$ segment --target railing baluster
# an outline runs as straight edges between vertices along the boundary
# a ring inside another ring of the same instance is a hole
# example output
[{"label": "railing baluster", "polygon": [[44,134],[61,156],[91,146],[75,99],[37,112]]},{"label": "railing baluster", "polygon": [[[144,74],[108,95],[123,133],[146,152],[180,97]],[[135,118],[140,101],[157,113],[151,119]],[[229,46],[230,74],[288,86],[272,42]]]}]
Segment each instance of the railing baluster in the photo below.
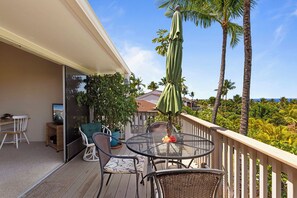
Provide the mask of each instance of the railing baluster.
[{"label": "railing baluster", "polygon": [[223,169],[225,172],[223,183],[223,187],[224,189],[223,193],[224,197],[227,197],[228,195],[228,170],[227,165],[228,167],[227,156],[227,149],[228,151],[227,147],[228,147],[227,141],[228,141],[227,137],[224,136],[223,139],[223,154],[222,152],[223,158]]},{"label": "railing baluster", "polygon": [[277,198],[281,197],[281,170],[280,163],[276,162],[278,161],[273,160],[272,163],[272,198]]},{"label": "railing baluster", "polygon": [[295,197],[293,198],[297,197],[297,174],[296,170],[291,169],[288,171],[289,175],[288,173],[287,189],[287,197]]},{"label": "railing baluster", "polygon": [[268,172],[267,167],[267,157],[265,155],[261,154],[260,155],[259,174],[259,197],[262,198],[267,198],[267,188],[268,190],[267,183]]},{"label": "railing baluster", "polygon": [[249,192],[250,198],[255,198],[256,196],[256,154],[251,148],[249,151],[250,156],[249,154]]},{"label": "railing baluster", "polygon": [[248,165],[248,158],[245,146],[244,145],[241,149],[241,197],[243,198],[247,198],[248,196]]},{"label": "railing baluster", "polygon": [[234,187],[233,183],[234,185],[233,174],[233,141],[230,139],[228,139],[228,146],[227,159],[228,175],[228,179],[229,193],[229,197],[233,197],[234,191]]},{"label": "railing baluster", "polygon": [[236,143],[235,141],[234,146],[234,198],[240,198],[240,149],[237,141]]}]

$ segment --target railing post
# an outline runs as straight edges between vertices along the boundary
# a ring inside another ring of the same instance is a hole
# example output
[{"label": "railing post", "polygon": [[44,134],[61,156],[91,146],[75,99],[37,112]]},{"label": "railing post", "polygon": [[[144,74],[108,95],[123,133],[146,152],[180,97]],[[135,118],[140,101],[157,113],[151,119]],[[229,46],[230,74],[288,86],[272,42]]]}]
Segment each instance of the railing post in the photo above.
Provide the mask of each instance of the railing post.
[{"label": "railing post", "polygon": [[211,164],[213,168],[222,169],[222,141],[221,137],[215,130],[211,130],[211,135],[213,138],[214,146],[214,150],[211,156]]}]

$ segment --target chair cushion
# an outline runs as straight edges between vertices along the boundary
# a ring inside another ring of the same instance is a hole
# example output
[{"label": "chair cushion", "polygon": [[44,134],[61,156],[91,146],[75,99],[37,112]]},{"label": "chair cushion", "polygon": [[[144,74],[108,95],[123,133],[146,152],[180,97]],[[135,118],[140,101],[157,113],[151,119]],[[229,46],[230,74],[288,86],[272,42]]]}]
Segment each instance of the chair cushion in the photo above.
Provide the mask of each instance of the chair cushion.
[{"label": "chair cushion", "polygon": [[102,128],[102,127],[101,123],[86,123],[88,124],[83,124],[82,123],[81,128],[83,132],[87,136],[89,143],[93,143],[92,137],[93,133],[97,132],[101,132]]},{"label": "chair cushion", "polygon": [[[115,158],[113,156],[105,166],[104,169],[105,172],[114,173],[119,173],[126,174],[135,173],[135,171],[133,159],[127,159]],[[139,163],[137,164],[136,165],[138,173],[143,172],[144,167],[145,157],[140,155],[137,155],[138,160],[139,158]]]}]

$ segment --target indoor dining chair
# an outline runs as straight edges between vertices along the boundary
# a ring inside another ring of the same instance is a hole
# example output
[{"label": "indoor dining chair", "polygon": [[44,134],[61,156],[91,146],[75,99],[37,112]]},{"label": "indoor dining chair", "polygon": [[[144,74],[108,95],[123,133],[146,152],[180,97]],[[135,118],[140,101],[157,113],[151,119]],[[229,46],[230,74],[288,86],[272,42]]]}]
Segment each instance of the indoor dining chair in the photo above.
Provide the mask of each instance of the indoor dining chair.
[{"label": "indoor dining chair", "polygon": [[[13,121],[13,128],[12,130],[2,131],[0,132],[4,134],[4,135],[3,139],[1,143],[0,148],[1,149],[4,143],[12,143],[16,145],[16,148],[18,148],[18,143],[23,139],[25,139],[29,145],[30,143],[26,134],[27,130],[28,120],[28,115],[17,115],[12,117]],[[7,135],[11,135],[13,136],[11,141],[6,141]],[[22,134],[25,137],[23,138],[22,139]]]},{"label": "indoor dining chair", "polygon": [[[157,197],[170,198],[195,198],[199,197],[204,198],[216,198],[218,189],[224,174],[223,170],[213,169],[209,169],[205,168],[199,169],[193,168],[195,169],[173,169],[161,170],[150,173],[147,177],[153,178],[155,184],[157,188],[157,193],[158,193]],[[153,184],[152,188],[156,187]],[[152,192],[155,192],[153,188]]]},{"label": "indoor dining chair", "polygon": [[99,156],[100,172],[101,175],[99,191],[97,197],[99,197],[101,193],[104,181],[104,174],[109,174],[106,184],[107,186],[109,181],[112,174],[136,174],[136,196],[139,197],[138,186],[139,179],[139,175],[143,176],[142,177],[142,185],[143,183],[143,177],[144,163],[145,159],[144,156],[138,155],[131,156],[125,155],[115,155],[111,153],[111,143],[110,138],[114,138],[107,134],[99,132],[100,133],[94,133],[92,137],[95,145],[98,151]]}]

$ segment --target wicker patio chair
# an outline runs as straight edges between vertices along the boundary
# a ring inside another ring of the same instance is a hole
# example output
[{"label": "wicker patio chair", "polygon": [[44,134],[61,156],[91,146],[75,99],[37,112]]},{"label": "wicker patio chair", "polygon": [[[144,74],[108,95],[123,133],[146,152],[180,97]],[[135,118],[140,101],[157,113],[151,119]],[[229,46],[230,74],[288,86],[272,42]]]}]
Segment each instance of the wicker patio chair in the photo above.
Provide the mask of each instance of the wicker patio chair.
[{"label": "wicker patio chair", "polygon": [[98,151],[99,157],[100,169],[101,179],[100,184],[100,188],[97,197],[99,197],[103,186],[104,178],[104,174],[109,174],[108,181],[107,179],[106,185],[107,185],[109,181],[112,174],[135,174],[136,176],[136,196],[139,197],[138,186],[139,179],[139,175],[141,175],[142,179],[141,181],[143,181],[143,176],[144,164],[145,160],[144,156],[137,155],[133,156],[123,155],[113,155],[111,152],[111,147],[110,138],[114,138],[109,135],[104,133],[94,133],[92,137],[95,145]]},{"label": "wicker patio chair", "polygon": [[216,198],[216,194],[223,176],[224,172],[220,170],[214,169],[169,169],[165,170],[162,170],[150,173],[148,176],[153,178],[157,187],[158,197],[169,198]]}]

